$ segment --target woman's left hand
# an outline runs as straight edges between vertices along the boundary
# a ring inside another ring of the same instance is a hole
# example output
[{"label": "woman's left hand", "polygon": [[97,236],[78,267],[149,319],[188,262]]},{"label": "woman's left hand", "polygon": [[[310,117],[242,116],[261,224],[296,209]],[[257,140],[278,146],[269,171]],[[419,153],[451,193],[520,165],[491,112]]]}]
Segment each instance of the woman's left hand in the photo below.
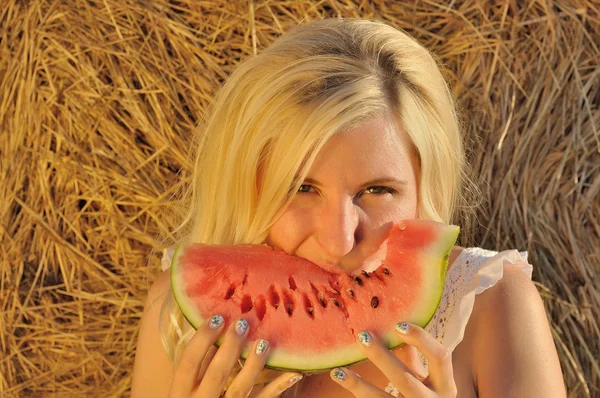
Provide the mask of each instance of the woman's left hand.
[{"label": "woman's left hand", "polygon": [[[387,378],[399,391],[401,397],[410,398],[431,398],[436,397],[455,398],[457,394],[457,389],[454,379],[451,353],[429,333],[423,329],[415,325],[404,323],[398,323],[395,330],[400,333],[404,342],[420,351],[428,361],[429,375],[422,381],[379,340],[366,331],[358,333],[357,340],[363,351],[371,362],[380,369]],[[331,378],[357,397],[393,397],[362,378],[357,374],[345,368],[335,368],[330,373]]]}]

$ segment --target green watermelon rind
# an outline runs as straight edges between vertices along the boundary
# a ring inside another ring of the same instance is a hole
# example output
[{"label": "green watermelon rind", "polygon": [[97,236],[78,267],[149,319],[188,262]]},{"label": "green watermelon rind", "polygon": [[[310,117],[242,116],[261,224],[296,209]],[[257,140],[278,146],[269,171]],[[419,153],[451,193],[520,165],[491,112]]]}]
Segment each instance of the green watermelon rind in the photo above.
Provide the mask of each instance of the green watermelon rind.
[{"label": "green watermelon rind", "polygon": [[180,293],[184,289],[180,286],[182,282],[178,274],[177,276],[178,266],[177,268],[179,258],[182,254],[182,249],[183,245],[178,245],[175,249],[172,259],[170,275],[171,277],[171,286],[174,297],[182,313],[190,325],[196,330],[205,320],[199,316],[194,309],[195,306],[193,302]]},{"label": "green watermelon rind", "polygon": [[[395,320],[392,324],[390,332],[380,337],[389,349],[396,348],[404,343],[399,335],[394,329],[395,322],[406,321],[424,328],[432,319],[441,301],[450,253],[460,231],[458,226],[448,225],[439,232],[443,237],[436,242],[429,250],[423,252],[423,256],[430,254],[431,260],[423,259],[423,264],[436,265],[440,268],[439,278],[430,278],[428,289],[423,289],[428,293],[422,301],[422,305],[414,309],[413,314],[422,314],[421,317],[409,317],[409,319]],[[347,366],[361,362],[367,359],[359,346],[355,344],[325,356],[319,360],[314,355],[308,356],[302,353],[286,352],[281,349],[273,350],[270,354],[264,368],[285,371],[299,371],[307,373],[315,373],[329,370],[336,367]],[[194,303],[183,295],[181,286],[183,282],[177,273],[178,258],[182,255],[181,245],[177,246],[173,255],[171,267],[171,285],[174,297],[187,321],[196,329],[205,321],[196,311]],[[246,360],[252,343],[248,342],[241,354],[241,358]],[[214,343],[218,348],[223,342],[224,337],[222,336]],[[441,257],[440,253],[445,253]]]}]

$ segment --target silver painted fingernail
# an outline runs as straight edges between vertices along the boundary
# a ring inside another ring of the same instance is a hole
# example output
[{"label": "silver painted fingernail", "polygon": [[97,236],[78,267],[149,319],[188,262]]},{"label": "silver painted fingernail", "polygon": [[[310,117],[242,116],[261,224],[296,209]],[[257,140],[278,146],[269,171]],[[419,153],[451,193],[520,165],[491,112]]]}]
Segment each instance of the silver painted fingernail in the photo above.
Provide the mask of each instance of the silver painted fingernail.
[{"label": "silver painted fingernail", "polygon": [[262,355],[267,351],[269,347],[269,343],[267,340],[261,339],[260,339],[257,344],[256,349],[256,354],[258,355]]},{"label": "silver painted fingernail", "polygon": [[395,327],[398,332],[402,334],[407,334],[410,330],[410,325],[404,322],[399,322],[401,323],[397,323]]},{"label": "silver painted fingernail", "polygon": [[304,377],[301,375],[296,375],[289,379],[289,384],[292,385],[296,383],[302,379]]},{"label": "silver painted fingernail", "polygon": [[366,346],[370,346],[372,342],[372,340],[371,335],[367,332],[365,331],[361,331],[363,332],[358,333],[357,337],[359,342],[364,345]]},{"label": "silver painted fingernail", "polygon": [[347,375],[346,374],[342,369],[338,368],[337,368],[335,369],[334,369],[332,374],[335,379],[341,382],[345,381],[347,379]]},{"label": "silver painted fingernail", "polygon": [[224,318],[220,315],[215,315],[210,319],[209,323],[209,327],[213,329],[217,329],[224,321]]},{"label": "silver painted fingernail", "polygon": [[244,335],[249,326],[248,322],[244,319],[238,319],[236,322],[235,326],[235,330],[237,334],[241,336]]}]

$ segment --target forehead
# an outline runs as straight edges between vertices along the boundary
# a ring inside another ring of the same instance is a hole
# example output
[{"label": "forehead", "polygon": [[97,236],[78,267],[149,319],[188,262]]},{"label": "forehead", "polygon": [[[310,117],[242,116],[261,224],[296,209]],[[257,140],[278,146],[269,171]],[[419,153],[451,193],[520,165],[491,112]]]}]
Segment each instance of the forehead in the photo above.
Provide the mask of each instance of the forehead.
[{"label": "forehead", "polygon": [[309,176],[317,179],[350,177],[363,178],[377,178],[383,175],[390,176],[402,176],[412,171],[410,159],[411,154],[409,138],[402,128],[385,116],[379,116],[368,120],[349,130],[337,134],[328,141],[317,155],[315,160],[310,169]]}]

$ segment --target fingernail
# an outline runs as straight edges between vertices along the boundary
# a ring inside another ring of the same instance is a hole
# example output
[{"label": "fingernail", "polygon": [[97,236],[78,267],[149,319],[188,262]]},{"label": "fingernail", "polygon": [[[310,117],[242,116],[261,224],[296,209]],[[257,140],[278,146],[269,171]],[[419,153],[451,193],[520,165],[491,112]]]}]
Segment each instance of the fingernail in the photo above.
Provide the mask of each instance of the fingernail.
[{"label": "fingernail", "polygon": [[246,330],[247,330],[249,325],[247,321],[246,320],[242,318],[237,320],[235,326],[235,330],[237,334],[241,336],[245,334]]},{"label": "fingernail", "polygon": [[267,340],[261,339],[260,339],[257,344],[256,349],[256,353],[257,355],[261,355],[265,354],[269,347],[269,343]]},{"label": "fingernail", "polygon": [[304,377],[301,375],[296,375],[289,379],[289,384],[292,385],[296,383],[302,379]]},{"label": "fingernail", "polygon": [[372,342],[372,339],[370,334],[369,333],[365,331],[361,331],[357,336],[359,342],[364,345],[369,347]]},{"label": "fingernail", "polygon": [[398,332],[402,334],[407,334],[410,330],[410,325],[404,322],[399,322],[401,323],[397,323],[395,327]]},{"label": "fingernail", "polygon": [[347,379],[347,375],[346,374],[342,369],[338,368],[337,368],[333,370],[332,375],[335,379],[341,382],[345,381]]},{"label": "fingernail", "polygon": [[220,315],[215,315],[210,319],[209,323],[209,327],[213,329],[217,329],[224,321],[224,318]]}]

